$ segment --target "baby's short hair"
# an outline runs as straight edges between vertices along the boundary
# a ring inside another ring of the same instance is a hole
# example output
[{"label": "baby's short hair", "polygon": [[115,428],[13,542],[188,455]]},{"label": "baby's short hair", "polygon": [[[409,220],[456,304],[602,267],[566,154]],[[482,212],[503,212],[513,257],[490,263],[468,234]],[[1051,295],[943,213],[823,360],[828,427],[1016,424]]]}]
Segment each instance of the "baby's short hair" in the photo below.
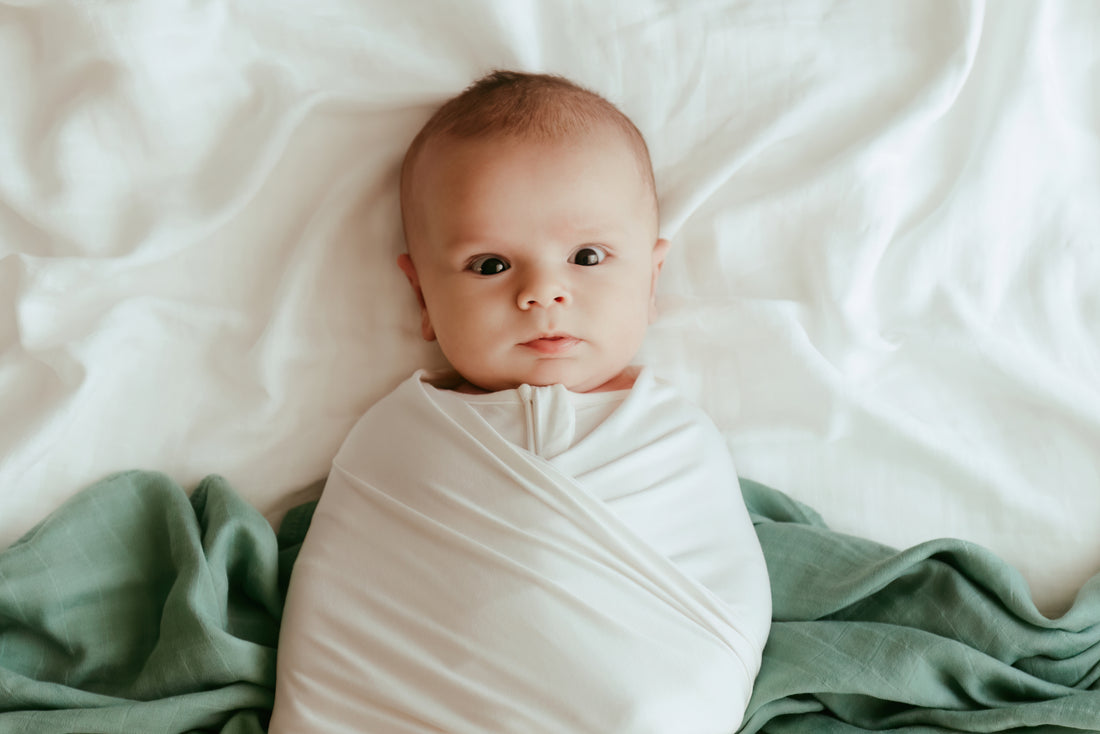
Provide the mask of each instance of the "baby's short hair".
[{"label": "baby's short hair", "polygon": [[409,194],[412,168],[427,142],[438,137],[449,135],[462,139],[501,137],[550,142],[590,131],[602,125],[608,125],[622,132],[635,153],[641,174],[656,203],[656,187],[650,155],[643,136],[631,119],[604,97],[558,75],[496,70],[479,79],[441,106],[425,124],[407,150],[401,170],[401,192],[403,205]]}]

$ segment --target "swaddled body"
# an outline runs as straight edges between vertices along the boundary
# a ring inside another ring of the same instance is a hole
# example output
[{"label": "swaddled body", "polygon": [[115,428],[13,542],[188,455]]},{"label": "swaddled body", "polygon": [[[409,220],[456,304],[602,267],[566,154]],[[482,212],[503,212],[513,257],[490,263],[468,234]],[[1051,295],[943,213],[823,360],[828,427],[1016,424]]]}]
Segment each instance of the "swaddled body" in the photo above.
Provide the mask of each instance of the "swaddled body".
[{"label": "swaddled body", "polygon": [[771,606],[766,570],[722,439],[707,418],[645,371],[628,391],[580,394],[555,386],[515,389],[474,396],[433,388],[419,372],[366,414],[341,448],[296,567],[283,626],[295,632],[281,641],[279,686],[272,733],[299,731],[353,732],[733,732],[741,722],[767,633]]}]

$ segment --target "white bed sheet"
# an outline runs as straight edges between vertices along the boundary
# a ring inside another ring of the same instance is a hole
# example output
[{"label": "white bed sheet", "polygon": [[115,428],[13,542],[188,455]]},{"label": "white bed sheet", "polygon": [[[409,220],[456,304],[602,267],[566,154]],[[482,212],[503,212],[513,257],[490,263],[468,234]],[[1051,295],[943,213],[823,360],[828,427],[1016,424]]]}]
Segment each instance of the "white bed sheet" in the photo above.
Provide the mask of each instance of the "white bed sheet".
[{"label": "white bed sheet", "polygon": [[1100,565],[1100,135],[1100,10],[1091,2],[789,2],[717,0],[691,3],[337,0],[111,3],[0,0],[0,546],[11,541],[75,491],[115,469],[161,469],[185,484],[221,472],[273,520],[321,475],[356,417],[416,367],[440,363],[436,350],[418,340],[414,301],[393,261],[402,248],[396,197],[397,168],[406,145],[435,106],[492,67],[559,72],[606,94],[647,134],[656,167],[665,235],[674,242],[659,291],[661,314],[641,356],[700,400],[723,429],[741,473],[777,487],[817,507],[835,528],[902,546],[937,536],[968,537],[993,549],[1022,569],[1043,609],[1060,610]]}]

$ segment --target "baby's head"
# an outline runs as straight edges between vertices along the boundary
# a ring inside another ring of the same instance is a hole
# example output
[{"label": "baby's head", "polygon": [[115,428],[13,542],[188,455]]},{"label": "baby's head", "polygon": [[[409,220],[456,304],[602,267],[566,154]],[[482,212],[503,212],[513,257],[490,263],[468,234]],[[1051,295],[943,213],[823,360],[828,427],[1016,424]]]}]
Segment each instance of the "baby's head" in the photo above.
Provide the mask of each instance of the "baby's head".
[{"label": "baby's head", "polygon": [[423,338],[437,340],[450,365],[471,385],[489,392],[518,386],[560,384],[579,392],[628,387],[633,382],[629,367],[653,315],[655,287],[668,244],[658,237],[658,212],[652,168],[644,140],[634,124],[607,100],[560,77],[495,71],[438,109],[411,144],[402,167],[401,204],[408,253],[398,259],[420,302]]}]

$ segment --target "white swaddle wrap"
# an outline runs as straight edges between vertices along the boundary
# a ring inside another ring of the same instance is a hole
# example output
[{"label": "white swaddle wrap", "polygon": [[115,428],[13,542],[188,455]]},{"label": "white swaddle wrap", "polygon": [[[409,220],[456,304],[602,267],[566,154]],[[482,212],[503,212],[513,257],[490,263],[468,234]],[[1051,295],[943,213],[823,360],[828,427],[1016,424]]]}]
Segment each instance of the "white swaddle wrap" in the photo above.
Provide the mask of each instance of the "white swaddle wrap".
[{"label": "white swaddle wrap", "polygon": [[624,396],[573,395],[560,386],[529,388],[471,397],[432,387],[419,372],[371,409],[354,428],[338,454],[293,574],[281,636],[275,711],[270,732],[658,732],[730,734],[739,726],[770,623],[770,596],[764,563],[722,438],[703,414],[644,370]]}]

